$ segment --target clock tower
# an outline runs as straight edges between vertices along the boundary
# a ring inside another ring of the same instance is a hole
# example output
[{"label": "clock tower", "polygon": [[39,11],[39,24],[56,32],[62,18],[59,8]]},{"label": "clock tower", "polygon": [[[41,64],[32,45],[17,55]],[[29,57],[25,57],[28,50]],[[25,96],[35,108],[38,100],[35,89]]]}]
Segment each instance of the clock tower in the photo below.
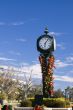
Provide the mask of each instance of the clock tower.
[{"label": "clock tower", "polygon": [[53,81],[53,75],[54,61],[55,60],[54,57],[53,52],[55,49],[56,45],[54,36],[50,35],[47,28],[45,28],[44,34],[40,36],[39,37],[37,40],[37,49],[40,53],[39,59],[41,68],[42,76],[43,91],[43,97],[48,98],[48,97],[52,97],[53,95],[53,88],[54,90]]}]

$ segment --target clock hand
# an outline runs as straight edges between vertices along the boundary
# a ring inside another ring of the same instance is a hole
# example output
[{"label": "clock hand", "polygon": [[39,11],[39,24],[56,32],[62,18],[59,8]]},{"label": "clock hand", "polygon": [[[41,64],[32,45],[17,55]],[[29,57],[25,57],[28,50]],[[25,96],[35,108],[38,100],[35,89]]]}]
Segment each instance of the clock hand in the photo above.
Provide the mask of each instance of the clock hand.
[{"label": "clock hand", "polygon": [[46,47],[46,42],[47,44],[48,39],[47,39],[44,44],[44,47]]},{"label": "clock hand", "polygon": [[45,43],[46,45],[46,43],[48,40],[48,38]]}]

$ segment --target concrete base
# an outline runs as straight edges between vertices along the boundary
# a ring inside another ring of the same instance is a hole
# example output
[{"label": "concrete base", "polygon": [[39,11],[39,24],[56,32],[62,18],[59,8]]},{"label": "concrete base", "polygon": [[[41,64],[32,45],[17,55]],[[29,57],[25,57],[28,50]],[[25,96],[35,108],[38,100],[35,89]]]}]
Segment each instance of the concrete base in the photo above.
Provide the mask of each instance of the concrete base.
[{"label": "concrete base", "polygon": [[[46,108],[45,106],[44,110],[72,110],[72,108]],[[33,110],[33,107],[15,107],[14,110]]]}]

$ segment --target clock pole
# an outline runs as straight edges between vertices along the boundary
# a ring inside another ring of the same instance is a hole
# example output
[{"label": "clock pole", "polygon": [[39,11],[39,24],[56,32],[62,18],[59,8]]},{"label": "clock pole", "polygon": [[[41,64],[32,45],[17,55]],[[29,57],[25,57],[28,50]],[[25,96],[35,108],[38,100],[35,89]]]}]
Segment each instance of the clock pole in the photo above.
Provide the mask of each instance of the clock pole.
[{"label": "clock pole", "polygon": [[[37,50],[41,52],[40,53],[39,59],[41,67],[42,77],[43,91],[43,97],[45,98],[52,97],[54,92],[53,89],[54,89],[53,80],[53,76],[54,62],[55,58],[54,60],[54,56],[52,52],[53,50],[54,52],[54,45],[53,47],[54,43],[54,40],[52,36],[48,35],[48,30],[46,27],[44,33],[46,34],[41,36],[40,36],[37,41]],[[44,40],[41,40],[42,39]]]}]

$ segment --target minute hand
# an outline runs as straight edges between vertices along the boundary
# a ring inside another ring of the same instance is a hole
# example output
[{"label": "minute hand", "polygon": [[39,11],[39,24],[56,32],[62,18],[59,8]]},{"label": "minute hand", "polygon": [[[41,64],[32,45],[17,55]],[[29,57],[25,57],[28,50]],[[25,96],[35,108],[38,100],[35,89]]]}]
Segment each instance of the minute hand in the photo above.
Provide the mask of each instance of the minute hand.
[{"label": "minute hand", "polygon": [[48,40],[48,38],[44,44],[45,47],[46,45],[46,44]]}]

